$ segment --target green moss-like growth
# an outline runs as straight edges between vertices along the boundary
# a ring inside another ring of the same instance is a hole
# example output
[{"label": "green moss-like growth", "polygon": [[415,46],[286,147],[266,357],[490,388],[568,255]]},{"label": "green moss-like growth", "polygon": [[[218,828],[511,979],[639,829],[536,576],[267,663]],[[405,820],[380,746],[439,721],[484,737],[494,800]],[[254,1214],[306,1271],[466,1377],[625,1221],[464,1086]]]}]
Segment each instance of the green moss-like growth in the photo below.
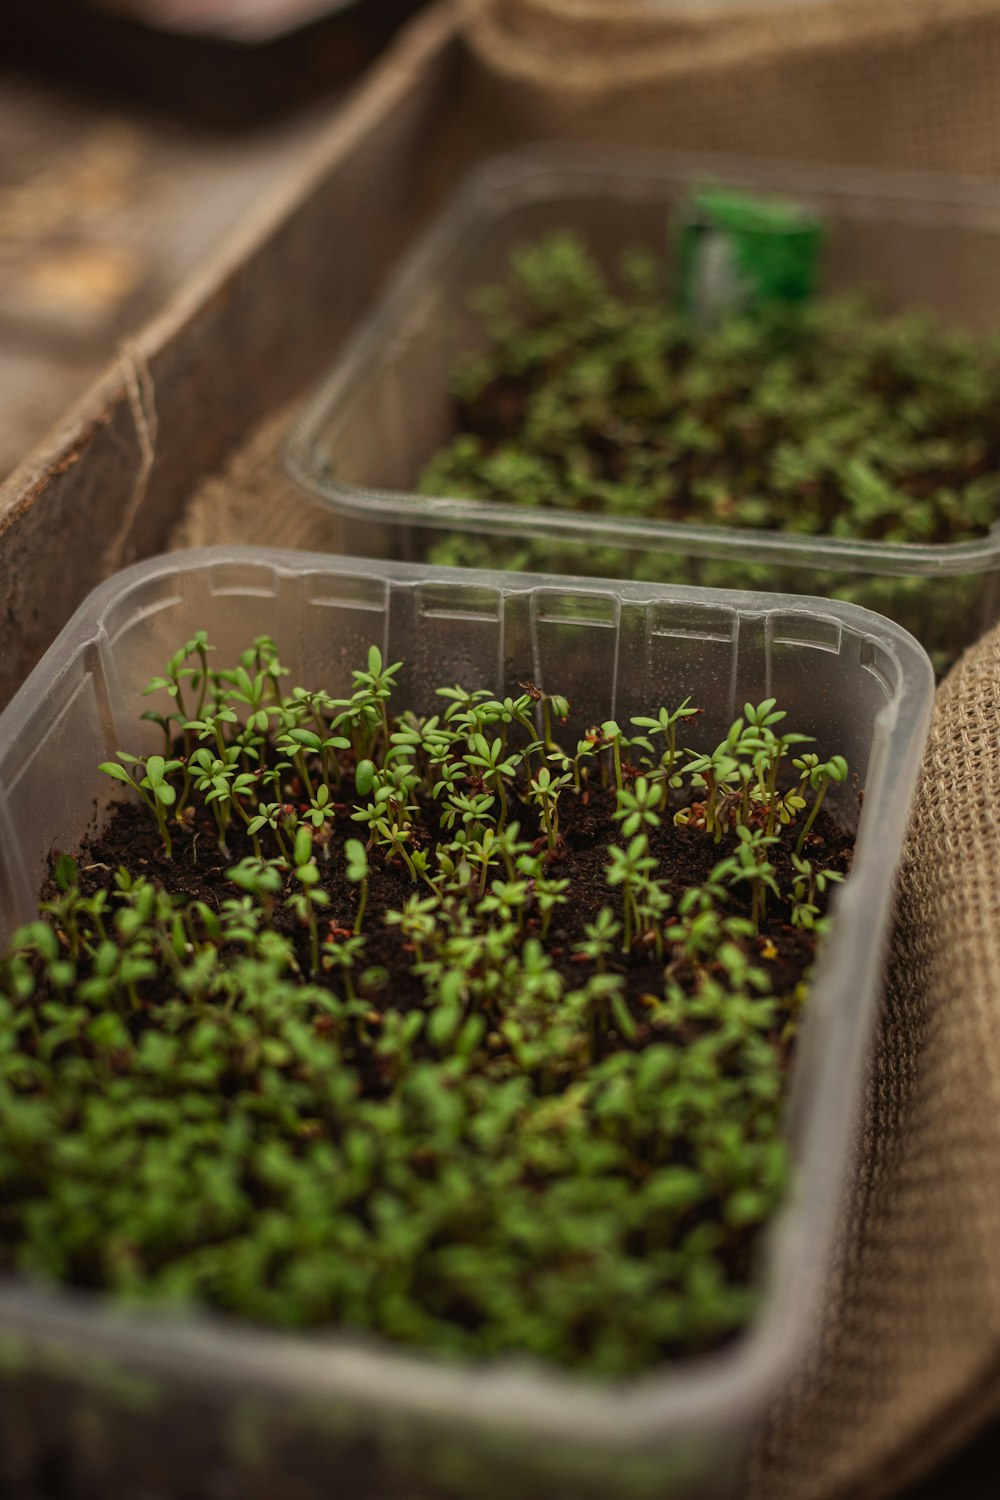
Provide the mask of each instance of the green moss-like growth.
[{"label": "green moss-like growth", "polygon": [[575,235],[559,232],[513,254],[508,282],[481,290],[474,299],[486,333],[486,352],[460,362],[454,377],[460,433],[431,463],[420,481],[424,492],[597,512],[879,541],[945,543],[982,536],[996,517],[1000,490],[1000,346],[945,329],[915,314],[883,319],[861,299],[827,298],[802,308],[729,316],[715,329],[700,330],[672,309],[661,260],[640,251],[622,257],[616,276],[607,276]]},{"label": "green moss-like growth", "polygon": [[[608,275],[575,234],[561,230],[513,253],[507,279],[472,296],[483,330],[482,352],[460,359],[453,374],[456,436],[428,463],[417,484],[422,493],[581,513],[891,543],[951,544],[984,536],[1000,512],[1000,343],[945,329],[928,316],[880,316],[863,298],[820,298],[805,307],[729,315],[715,328],[701,329],[676,310],[662,256],[631,250]],[[913,630],[945,664],[968,638],[968,620],[978,601],[976,577],[883,579],[809,569],[617,547],[582,547],[516,532],[507,539],[450,533],[429,549],[432,562],[451,565],[500,566],[833,595],[889,613]]]},{"label": "green moss-like growth", "polygon": [[684,749],[697,714],[689,703],[564,734],[572,705],[528,683],[502,701],[485,691],[444,687],[434,716],[388,711],[396,670],[373,648],[349,698],[286,687],[273,643],[261,638],[233,671],[212,671],[207,640],[197,634],[150,686],[168,697],[162,755],[121,756],[103,769],[136,790],[97,845],[55,862],[50,896],[0,959],[0,1264],[6,1271],[139,1297],[208,1305],[264,1322],[365,1330],[451,1355],[531,1354],[598,1373],[626,1373],[730,1339],[751,1316],[757,1236],[782,1199],[788,1168],[780,1127],[788,1062],[829,884],[842,877],[851,841],[835,833],[823,800],[848,767],[807,750],[771,700],[748,706],[722,743],[705,753]]}]

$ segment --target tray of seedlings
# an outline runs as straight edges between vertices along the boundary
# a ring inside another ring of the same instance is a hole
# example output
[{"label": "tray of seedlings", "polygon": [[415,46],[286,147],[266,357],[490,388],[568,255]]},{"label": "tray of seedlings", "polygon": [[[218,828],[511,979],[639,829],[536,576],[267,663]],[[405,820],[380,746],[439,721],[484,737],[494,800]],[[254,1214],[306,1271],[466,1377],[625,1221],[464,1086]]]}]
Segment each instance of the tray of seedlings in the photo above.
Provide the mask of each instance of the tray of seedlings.
[{"label": "tray of seedlings", "polygon": [[138,564],[92,593],[0,719],[0,1181],[0,1469],[9,1485],[62,1468],[65,1495],[125,1496],[147,1481],[185,1495],[320,1496],[334,1474],[349,1492],[450,1495],[738,1494],[747,1440],[774,1389],[795,1375],[828,1264],[851,1127],[861,1103],[892,887],[934,688],[927,654],[898,626],[850,603],[218,547]]},{"label": "tray of seedlings", "polygon": [[831,595],[865,604],[905,623],[943,667],[996,616],[1000,450],[993,416],[1000,391],[1000,280],[996,250],[1000,213],[990,194],[945,181],[555,147],[497,157],[478,170],[407,259],[379,307],[343,352],[293,434],[288,456],[291,473],[341,520],[346,551],[424,557],[438,564],[509,566]]}]

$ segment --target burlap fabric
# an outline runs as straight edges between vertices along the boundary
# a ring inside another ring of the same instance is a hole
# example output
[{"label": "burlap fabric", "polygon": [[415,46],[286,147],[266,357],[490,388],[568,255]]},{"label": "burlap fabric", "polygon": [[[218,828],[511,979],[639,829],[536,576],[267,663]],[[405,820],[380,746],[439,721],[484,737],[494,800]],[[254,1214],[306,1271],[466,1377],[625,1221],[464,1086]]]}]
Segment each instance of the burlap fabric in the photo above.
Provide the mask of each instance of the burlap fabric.
[{"label": "burlap fabric", "polygon": [[246,443],[233,454],[223,471],[206,476],[192,495],[169,538],[168,550],[231,543],[336,552],[342,550],[338,525],[323,506],[313,502],[282,470],[282,450],[290,425],[298,412],[299,403],[280,408],[257,427]]},{"label": "burlap fabric", "polygon": [[695,6],[684,0],[461,0],[468,44],[481,70],[484,99],[519,134],[806,160],[978,173],[1000,172],[1000,0],[752,0],[715,0]]},{"label": "burlap fabric", "polygon": [[901,874],[891,968],[866,1113],[834,1277],[829,1285],[815,1360],[806,1375],[775,1410],[756,1454],[749,1500],[833,1500],[890,1495],[925,1469],[1000,1406],[1000,950],[1000,630],[994,630],[968,652],[940,687]]}]

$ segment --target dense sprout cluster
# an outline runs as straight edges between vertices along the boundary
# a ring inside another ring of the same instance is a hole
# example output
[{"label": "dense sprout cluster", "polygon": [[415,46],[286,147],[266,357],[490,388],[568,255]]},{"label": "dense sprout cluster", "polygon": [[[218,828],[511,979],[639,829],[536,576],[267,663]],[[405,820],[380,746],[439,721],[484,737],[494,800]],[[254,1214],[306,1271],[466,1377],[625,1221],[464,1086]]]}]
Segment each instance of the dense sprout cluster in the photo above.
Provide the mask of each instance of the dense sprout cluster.
[{"label": "dense sprout cluster", "polygon": [[689,702],[564,736],[572,704],[526,681],[515,695],[442,687],[438,713],[389,712],[397,665],[372,648],[348,698],[287,685],[274,643],[261,637],[233,670],[214,670],[208,641],[196,634],[149,687],[168,698],[162,754],[121,755],[102,769],[130,787],[148,811],[118,810],[134,858],[114,871],[89,850],[58,858],[40,917],[18,931],[0,961],[0,1264],[24,1274],[141,1297],[207,1304],[265,1322],[361,1329],[454,1355],[530,1354],[599,1373],[624,1373],[731,1338],[750,1315],[756,1238],[780,1201],[788,1172],[780,1125],[788,1058],[829,885],[843,876],[821,835],[827,789],[848,775],[840,756],[822,761],[771,700],[746,707],[721,744],[706,752],[683,748],[698,712]]},{"label": "dense sprout cluster", "polygon": [[982,536],[996,518],[1000,493],[1000,444],[994,416],[1000,396],[1000,349],[996,342],[945,330],[923,315],[878,317],[861,298],[821,298],[806,307],[729,315],[713,328],[701,329],[672,307],[662,258],[638,249],[623,256],[616,276],[608,276],[574,233],[560,230],[513,253],[507,282],[481,289],[473,300],[484,326],[485,352],[461,360],[454,374],[459,434],[433,459],[420,481],[423,492],[529,505],[889,542],[948,543]]},{"label": "dense sprout cluster", "polygon": [[[422,493],[613,518],[631,518],[884,543],[957,544],[987,535],[1000,504],[1000,437],[994,416],[1000,396],[1000,350],[997,341],[946,330],[925,315],[881,316],[860,297],[819,298],[804,308],[727,315],[713,329],[698,327],[676,309],[663,257],[638,249],[622,256],[615,274],[607,274],[576,235],[560,230],[513,252],[506,281],[477,291],[471,300],[482,326],[482,352],[460,358],[453,373],[455,435],[413,480]],[[924,641],[941,672],[969,640],[969,623],[984,607],[982,574],[880,576],[752,559],[745,555],[687,556],[682,547],[631,547],[594,539],[586,545],[532,534],[528,526],[488,537],[471,530],[443,533],[427,550],[433,564],[551,571],[694,585],[805,593],[847,600],[892,616]]]}]

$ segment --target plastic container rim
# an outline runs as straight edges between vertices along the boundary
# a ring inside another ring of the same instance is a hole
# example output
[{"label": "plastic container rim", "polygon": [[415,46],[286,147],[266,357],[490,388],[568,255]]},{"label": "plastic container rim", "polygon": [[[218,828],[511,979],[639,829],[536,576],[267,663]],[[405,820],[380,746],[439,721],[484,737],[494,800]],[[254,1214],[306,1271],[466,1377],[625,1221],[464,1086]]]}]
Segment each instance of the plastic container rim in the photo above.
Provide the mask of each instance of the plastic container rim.
[{"label": "plastic container rim", "polygon": [[669,542],[686,555],[902,576],[950,576],[1000,568],[1000,519],[979,539],[947,544],[893,543],[737,527],[568,512],[435,495],[343,482],[327,471],[320,443],[322,432],[344,397],[376,366],[386,346],[403,336],[418,299],[464,255],[470,236],[488,227],[494,194],[506,193],[512,203],[538,201],[557,185],[586,197],[604,193],[625,199],[652,183],[671,181],[691,185],[753,186],[802,195],[804,203],[832,194],[870,202],[873,214],[888,203],[917,222],[925,221],[943,206],[966,215],[953,226],[1000,229],[1000,187],[946,174],[889,172],[690,153],[677,154],[629,148],[546,145],[519,149],[489,158],[473,171],[401,261],[372,312],[343,347],[323,382],[304,408],[285,443],[284,464],[288,475],[319,504],[352,519],[490,534],[531,534],[596,545],[663,550]]}]

